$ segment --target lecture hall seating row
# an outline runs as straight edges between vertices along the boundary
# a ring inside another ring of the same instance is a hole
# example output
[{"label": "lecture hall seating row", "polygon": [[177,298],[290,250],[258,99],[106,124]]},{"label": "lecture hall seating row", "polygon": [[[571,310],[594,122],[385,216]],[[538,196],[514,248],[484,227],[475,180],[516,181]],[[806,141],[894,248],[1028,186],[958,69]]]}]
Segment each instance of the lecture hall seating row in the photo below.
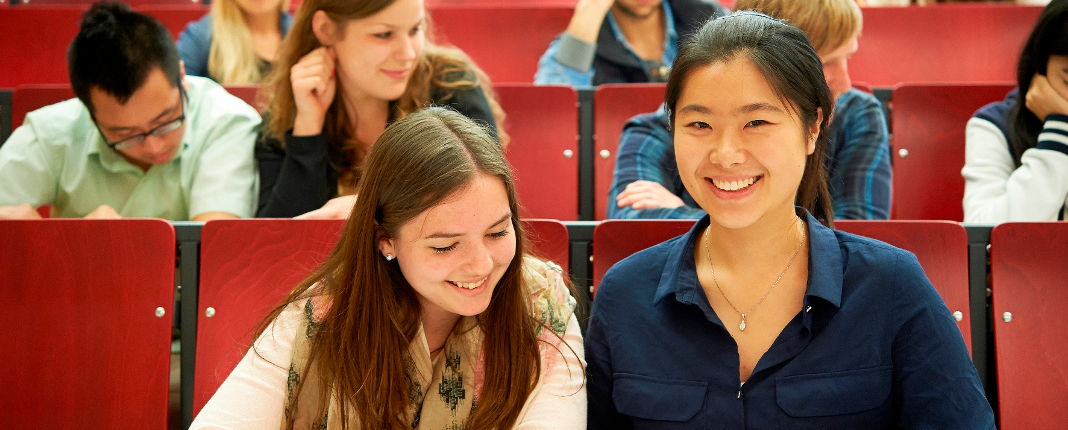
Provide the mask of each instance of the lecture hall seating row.
[{"label": "lecture hall seating row", "polygon": [[[864,24],[858,52],[850,59],[851,77],[879,88],[890,87],[902,82],[991,82],[1014,81],[1017,57],[1042,7],[1005,4],[955,4],[923,7],[863,8]],[[460,47],[498,83],[532,83],[538,59],[553,38],[566,29],[573,10],[573,3],[566,0],[525,0],[520,2],[453,0],[436,0],[427,4],[437,41]],[[0,27],[6,31],[0,42],[0,88],[12,88],[22,84],[63,83],[67,81],[65,50],[76,33],[81,11],[87,6],[81,0],[30,0],[30,4],[0,8]],[[185,0],[141,0],[135,7],[160,19],[176,37],[188,22],[195,20],[207,12],[207,6],[181,3]],[[40,31],[46,24],[49,31]]]},{"label": "lecture hall seating row", "polygon": [[[582,91],[560,86],[535,86],[528,84],[503,84],[495,87],[507,116],[504,127],[512,139],[505,153],[515,170],[525,216],[566,220],[605,219],[619,139],[624,122],[634,115],[655,110],[663,100],[664,84],[602,85],[592,92],[592,102],[583,103]],[[1002,100],[1013,83],[995,84],[932,84],[900,85],[890,91],[891,154],[894,172],[892,219],[946,220],[961,221],[964,184],[960,171],[964,163],[964,128],[971,114],[986,103]],[[40,107],[73,97],[68,85],[36,85],[19,87],[13,93],[10,112],[13,127],[20,125],[26,113]],[[254,105],[263,106],[255,86],[230,86],[228,90]],[[592,110],[592,122],[584,124],[585,110]],[[592,180],[583,179],[585,169],[592,170]],[[592,140],[592,151],[586,149],[588,140]]]},{"label": "lecture hall seating row", "polygon": [[[188,313],[183,309],[183,362],[183,406],[187,424],[242,356],[257,323],[286,292],[329,254],[342,229],[341,221],[269,220],[235,220],[170,224],[162,220],[132,219],[105,221],[75,220],[0,221],[0,306],[8,322],[0,337],[0,356],[13,371],[0,373],[0,403],[7,405],[4,421],[25,428],[62,428],[165,429],[177,242],[183,275],[192,263],[194,275],[182,283],[183,306],[193,304]],[[1068,259],[1068,223],[1006,223],[984,231],[989,234],[992,312],[998,407],[1002,429],[1068,427],[1068,413],[1060,402],[1068,396],[1068,382],[1059,376],[1068,371],[1068,344],[1062,336],[1068,325],[1062,311],[1068,304],[1068,291],[1062,288]],[[973,327],[986,334],[987,309],[969,306],[969,248],[973,248],[963,225],[944,221],[840,222],[839,229],[880,239],[914,252],[955,318],[969,347],[975,349]],[[592,229],[593,272],[596,283],[611,264],[641,249],[689,230],[690,221],[609,221],[593,225],[529,219],[524,224],[538,254],[559,262],[576,261],[573,238],[568,232]],[[985,290],[986,265],[971,272]],[[985,243],[979,243],[980,259],[986,260]],[[191,240],[200,253],[187,254]]]}]

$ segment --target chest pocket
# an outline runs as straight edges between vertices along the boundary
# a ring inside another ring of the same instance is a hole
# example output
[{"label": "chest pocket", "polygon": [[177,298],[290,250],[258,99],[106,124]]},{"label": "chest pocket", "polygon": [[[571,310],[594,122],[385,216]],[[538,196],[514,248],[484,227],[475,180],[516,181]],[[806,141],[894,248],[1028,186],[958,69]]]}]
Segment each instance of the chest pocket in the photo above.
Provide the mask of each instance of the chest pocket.
[{"label": "chest pocket", "polygon": [[612,398],[618,412],[640,420],[679,422],[685,422],[696,416],[703,406],[708,384],[703,382],[663,379],[631,374],[615,374]]},{"label": "chest pocket", "polygon": [[880,428],[889,424],[890,410],[888,401],[892,383],[892,366],[828,373],[781,377],[776,379],[776,402],[784,414],[781,428]]}]

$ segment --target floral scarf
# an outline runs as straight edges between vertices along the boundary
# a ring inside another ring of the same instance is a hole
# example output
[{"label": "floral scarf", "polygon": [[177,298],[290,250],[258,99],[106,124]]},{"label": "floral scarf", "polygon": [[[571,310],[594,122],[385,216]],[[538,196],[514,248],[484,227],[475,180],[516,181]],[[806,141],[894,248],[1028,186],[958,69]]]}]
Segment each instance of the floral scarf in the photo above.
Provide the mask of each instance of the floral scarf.
[{"label": "floral scarf", "polygon": [[[484,352],[481,347],[483,334],[474,317],[463,317],[446,341],[443,351],[435,360],[431,360],[422,326],[403,359],[408,385],[408,401],[407,420],[413,429],[442,430],[463,430],[477,402],[484,382]],[[540,340],[542,376],[553,365],[569,320],[574,312],[576,303],[563,279],[560,266],[531,257],[524,257],[522,270],[524,281],[530,290],[534,316],[540,323],[537,334]],[[300,406],[294,418],[294,429],[336,430],[341,428],[340,414],[336,413],[337,403],[332,397],[325,417],[311,417],[308,411],[319,411],[319,382],[315,371],[309,371],[303,376],[300,371],[308,368],[310,342],[317,324],[325,313],[325,300],[311,299],[305,302],[303,316],[294,341],[292,364],[289,369],[287,406],[297,400]],[[302,377],[306,378],[298,399],[294,399],[294,392]],[[349,428],[358,429],[360,423],[349,423]],[[286,429],[286,417],[282,418],[281,429]]]}]

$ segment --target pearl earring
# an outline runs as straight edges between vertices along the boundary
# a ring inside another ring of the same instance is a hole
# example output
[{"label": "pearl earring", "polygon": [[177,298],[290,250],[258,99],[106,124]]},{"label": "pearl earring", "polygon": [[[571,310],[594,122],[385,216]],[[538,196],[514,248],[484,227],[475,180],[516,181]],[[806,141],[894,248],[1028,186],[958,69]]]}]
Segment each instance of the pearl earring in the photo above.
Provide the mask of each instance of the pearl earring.
[{"label": "pearl earring", "polygon": [[395,257],[391,254],[387,254],[386,253],[385,258],[388,261],[392,261],[394,258]]}]

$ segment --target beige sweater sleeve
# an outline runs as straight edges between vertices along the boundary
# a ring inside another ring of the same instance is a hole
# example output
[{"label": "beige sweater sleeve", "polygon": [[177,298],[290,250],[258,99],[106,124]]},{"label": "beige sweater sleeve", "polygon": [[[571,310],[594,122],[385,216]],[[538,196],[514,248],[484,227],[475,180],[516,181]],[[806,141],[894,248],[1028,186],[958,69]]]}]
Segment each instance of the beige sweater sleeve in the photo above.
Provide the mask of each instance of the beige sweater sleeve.
[{"label": "beige sweater sleeve", "polygon": [[587,403],[583,341],[576,316],[571,316],[563,337],[564,343],[559,344],[559,352],[552,365],[542,376],[521,413],[516,429],[527,430],[579,430],[586,429],[587,421]]}]

